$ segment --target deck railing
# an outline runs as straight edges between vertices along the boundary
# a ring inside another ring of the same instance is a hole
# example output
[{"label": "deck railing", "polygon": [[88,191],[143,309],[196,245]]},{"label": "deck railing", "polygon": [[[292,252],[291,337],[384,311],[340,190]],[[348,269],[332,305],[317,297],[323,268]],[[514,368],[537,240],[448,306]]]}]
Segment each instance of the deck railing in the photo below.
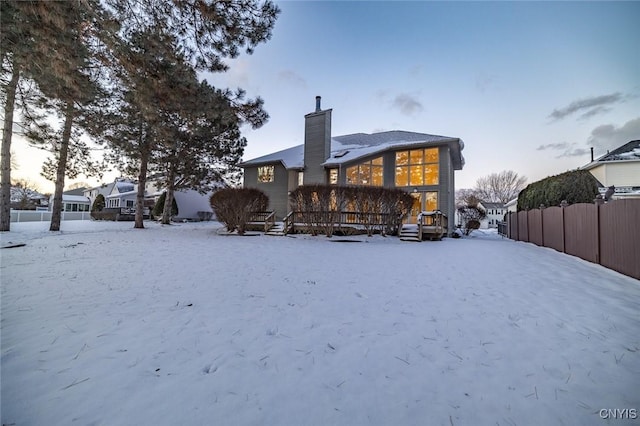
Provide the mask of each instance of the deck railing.
[{"label": "deck railing", "polygon": [[[283,218],[283,233],[288,234],[294,232],[294,228],[304,228],[312,233],[319,233],[331,235],[336,231],[348,232],[359,229],[369,235],[378,232],[384,235],[397,232],[402,220],[400,216],[394,217],[388,213],[379,213],[348,211],[315,211],[309,212],[291,211]],[[261,226],[266,232],[275,225],[275,212],[253,212],[250,222],[254,227]]]},{"label": "deck railing", "polygon": [[283,220],[284,227],[283,231],[285,235],[294,231],[294,229],[293,212],[289,212],[285,217]]},{"label": "deck railing", "polygon": [[419,239],[422,240],[424,234],[430,238],[441,239],[446,234],[448,226],[448,217],[438,210],[437,211],[427,212],[422,212],[419,216],[418,221]]},{"label": "deck railing", "polygon": [[271,212],[270,214],[265,217],[264,224],[264,232],[268,232],[275,224],[275,212]]}]

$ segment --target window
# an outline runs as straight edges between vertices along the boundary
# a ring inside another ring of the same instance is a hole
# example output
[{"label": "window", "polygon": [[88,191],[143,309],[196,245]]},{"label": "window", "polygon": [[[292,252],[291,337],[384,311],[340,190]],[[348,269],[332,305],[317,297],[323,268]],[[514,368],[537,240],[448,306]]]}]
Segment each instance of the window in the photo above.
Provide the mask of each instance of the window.
[{"label": "window", "polygon": [[425,149],[402,151],[396,152],[396,186],[412,186],[435,185],[439,184],[439,159],[438,148],[427,148]]},{"label": "window", "polygon": [[126,207],[130,208],[134,207],[134,200],[126,200]]},{"label": "window", "polygon": [[302,186],[304,183],[304,172],[300,171],[297,175],[297,182],[298,186]]},{"label": "window", "polygon": [[346,183],[352,185],[383,186],[383,157],[377,157],[377,158],[346,168]]},{"label": "window", "polygon": [[258,167],[258,182],[265,183],[273,182],[274,180],[274,166],[272,165],[266,165],[268,166],[264,166]]},{"label": "window", "polygon": [[332,185],[337,185],[338,183],[338,169],[329,169],[329,184]]}]

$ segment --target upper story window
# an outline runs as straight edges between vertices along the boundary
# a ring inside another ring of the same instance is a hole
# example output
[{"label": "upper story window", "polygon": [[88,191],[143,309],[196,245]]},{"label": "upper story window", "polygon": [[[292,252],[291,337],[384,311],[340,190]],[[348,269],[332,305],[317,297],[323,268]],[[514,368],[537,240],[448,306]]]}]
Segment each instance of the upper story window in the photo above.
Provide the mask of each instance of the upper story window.
[{"label": "upper story window", "polygon": [[438,148],[428,148],[396,152],[396,186],[410,186],[437,185],[439,182],[439,159]]},{"label": "upper story window", "polygon": [[274,180],[274,166],[272,165],[265,165],[267,166],[262,166],[258,167],[258,182],[262,183],[266,183],[273,182]]},{"label": "upper story window", "polygon": [[383,186],[383,157],[378,157],[353,166],[347,167],[346,172],[346,183],[352,185]]}]

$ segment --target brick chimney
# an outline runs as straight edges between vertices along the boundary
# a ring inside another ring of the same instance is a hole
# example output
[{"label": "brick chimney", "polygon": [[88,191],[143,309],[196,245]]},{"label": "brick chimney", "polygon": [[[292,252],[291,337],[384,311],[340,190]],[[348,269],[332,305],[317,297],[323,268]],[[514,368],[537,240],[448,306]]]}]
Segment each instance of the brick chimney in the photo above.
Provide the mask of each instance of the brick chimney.
[{"label": "brick chimney", "polygon": [[321,164],[329,159],[331,151],[331,109],[325,110],[321,110],[321,97],[316,95],[316,107],[314,112],[305,115],[304,163],[304,173],[303,182],[305,185],[310,184],[321,184],[326,183],[325,170]]}]

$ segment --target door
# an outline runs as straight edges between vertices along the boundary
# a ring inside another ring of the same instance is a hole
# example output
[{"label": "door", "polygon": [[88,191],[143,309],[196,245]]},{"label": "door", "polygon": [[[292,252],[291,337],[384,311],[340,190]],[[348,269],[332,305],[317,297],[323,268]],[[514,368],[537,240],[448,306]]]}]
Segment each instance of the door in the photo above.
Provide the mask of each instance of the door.
[{"label": "door", "polygon": [[405,223],[413,224],[417,223],[417,218],[419,214],[423,211],[431,211],[438,210],[438,193],[435,191],[418,191],[410,193],[413,198],[413,204],[408,216],[405,220]]}]

